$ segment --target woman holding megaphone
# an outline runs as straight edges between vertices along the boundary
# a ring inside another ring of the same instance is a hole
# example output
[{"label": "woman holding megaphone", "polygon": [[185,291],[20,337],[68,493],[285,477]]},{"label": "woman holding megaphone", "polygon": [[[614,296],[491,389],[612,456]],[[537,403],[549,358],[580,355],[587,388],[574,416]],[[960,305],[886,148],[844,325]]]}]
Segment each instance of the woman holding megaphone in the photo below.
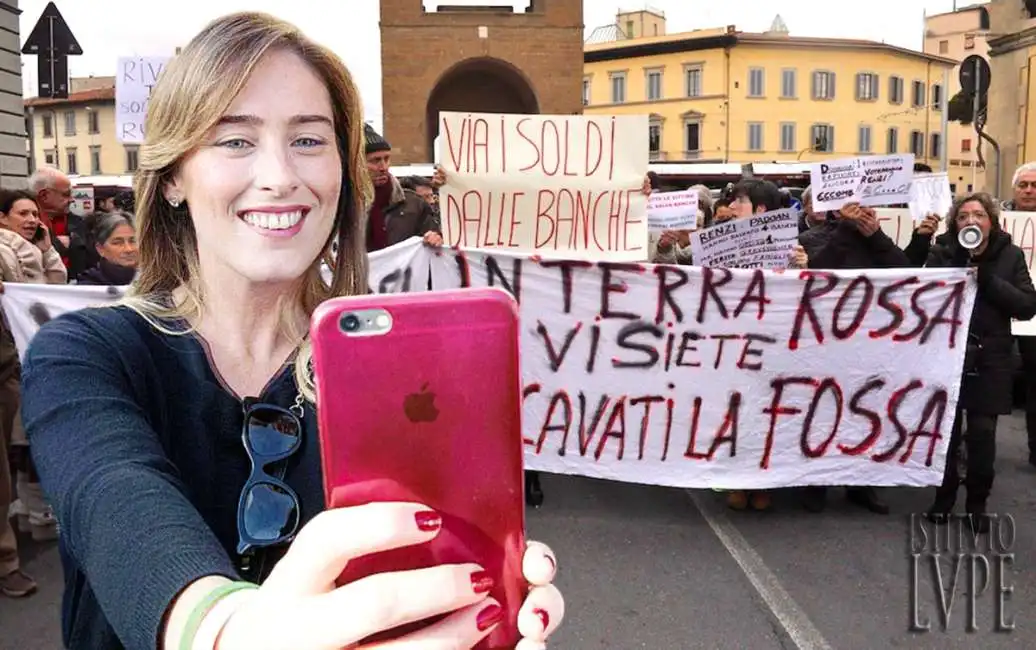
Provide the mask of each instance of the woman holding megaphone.
[{"label": "woman holding megaphone", "polygon": [[988,194],[975,193],[956,200],[948,216],[948,232],[931,248],[926,267],[971,267],[977,270],[978,292],[971,317],[960,397],[952,431],[943,482],[927,517],[936,524],[946,523],[955,505],[958,488],[961,482],[958,462],[962,439],[966,450],[966,509],[971,527],[976,534],[989,532],[990,525],[985,506],[994,480],[995,434],[998,416],[1011,413],[1012,351],[1012,319],[1026,320],[1036,316],[1036,292],[1028,272],[1023,252],[1000,227],[998,205]]}]

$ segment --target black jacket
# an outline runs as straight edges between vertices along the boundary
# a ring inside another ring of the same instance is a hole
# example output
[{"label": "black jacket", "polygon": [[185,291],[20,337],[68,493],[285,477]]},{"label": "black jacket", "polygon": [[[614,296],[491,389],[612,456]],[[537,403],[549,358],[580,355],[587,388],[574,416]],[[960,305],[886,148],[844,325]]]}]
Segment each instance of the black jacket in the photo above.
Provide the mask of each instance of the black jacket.
[{"label": "black jacket", "polygon": [[959,246],[954,232],[932,247],[926,267],[964,267],[970,265],[978,266],[978,291],[970,323],[970,333],[976,337],[980,347],[976,358],[975,373],[966,375],[962,384],[960,404],[962,408],[991,415],[1007,415],[1012,409],[1013,350],[1012,319],[1027,320],[1036,316],[1036,294],[1022,250],[1013,244],[1009,234],[996,230],[991,233],[988,248],[974,260],[969,260],[968,251]]},{"label": "black jacket", "polygon": [[79,275],[77,285],[122,286],[131,284],[136,274],[136,269],[115,264],[101,257],[97,264]]},{"label": "black jacket", "polygon": [[880,268],[898,268],[912,266],[906,255],[887,234],[880,229],[869,237],[865,237],[850,220],[830,219],[824,224],[814,228],[799,236],[800,242],[809,257],[809,268],[834,270]]}]

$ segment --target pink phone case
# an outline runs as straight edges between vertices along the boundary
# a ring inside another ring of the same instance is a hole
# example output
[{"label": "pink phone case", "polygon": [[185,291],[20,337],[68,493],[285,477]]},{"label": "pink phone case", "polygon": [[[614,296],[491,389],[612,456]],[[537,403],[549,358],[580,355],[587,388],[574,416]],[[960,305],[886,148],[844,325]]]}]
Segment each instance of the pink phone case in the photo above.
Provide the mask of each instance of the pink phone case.
[{"label": "pink phone case", "polygon": [[[518,640],[517,615],[528,586],[521,574],[524,545],[523,454],[521,427],[521,385],[518,356],[519,336],[517,306],[510,294],[498,289],[466,289],[428,293],[383,294],[328,300],[316,310],[311,324],[325,494],[329,508],[387,501],[421,502],[443,516],[443,529],[432,543],[376,554],[350,563],[339,583],[351,582],[370,574],[471,561],[486,567],[496,582],[490,595],[500,601],[506,613],[504,622],[478,648],[482,650],[513,649]],[[343,327],[351,313],[382,309],[391,316],[391,329],[379,335],[348,335]],[[411,626],[375,638],[395,638],[415,627]]]}]

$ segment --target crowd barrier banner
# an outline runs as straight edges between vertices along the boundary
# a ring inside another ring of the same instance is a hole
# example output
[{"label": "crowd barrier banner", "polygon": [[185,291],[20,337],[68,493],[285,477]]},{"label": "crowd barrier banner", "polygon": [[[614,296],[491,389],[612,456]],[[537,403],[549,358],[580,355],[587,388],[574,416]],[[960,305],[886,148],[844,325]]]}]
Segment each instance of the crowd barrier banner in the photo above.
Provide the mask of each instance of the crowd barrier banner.
[{"label": "crowd barrier banner", "polygon": [[511,292],[520,301],[526,466],[532,469],[628,482],[692,488],[765,488],[804,485],[930,486],[941,483],[948,441],[957,403],[970,314],[977,291],[972,273],[961,269],[905,269],[852,272],[733,270],[604,262],[559,261],[497,253],[453,251],[433,260],[432,283],[437,288],[496,286]]}]

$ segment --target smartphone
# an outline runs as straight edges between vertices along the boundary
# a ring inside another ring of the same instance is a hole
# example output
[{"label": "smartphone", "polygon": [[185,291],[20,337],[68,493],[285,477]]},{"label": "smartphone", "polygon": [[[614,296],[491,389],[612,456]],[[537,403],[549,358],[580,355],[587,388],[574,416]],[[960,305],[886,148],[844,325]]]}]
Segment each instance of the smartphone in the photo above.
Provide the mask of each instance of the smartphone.
[{"label": "smartphone", "polygon": [[[443,528],[432,543],[375,554],[349,563],[338,584],[354,581],[372,574],[458,563],[477,562],[493,575],[495,586],[490,595],[498,600],[506,613],[504,622],[479,646],[479,650],[513,649],[518,641],[517,615],[528,587],[522,575],[522,555],[525,549],[518,312],[516,303],[508,292],[493,288],[431,292],[369,295],[328,300],[315,311],[311,325],[325,496],[329,508],[389,501],[421,502],[436,510],[443,517]],[[365,640],[369,642],[396,638],[429,622],[424,622]]]}]

